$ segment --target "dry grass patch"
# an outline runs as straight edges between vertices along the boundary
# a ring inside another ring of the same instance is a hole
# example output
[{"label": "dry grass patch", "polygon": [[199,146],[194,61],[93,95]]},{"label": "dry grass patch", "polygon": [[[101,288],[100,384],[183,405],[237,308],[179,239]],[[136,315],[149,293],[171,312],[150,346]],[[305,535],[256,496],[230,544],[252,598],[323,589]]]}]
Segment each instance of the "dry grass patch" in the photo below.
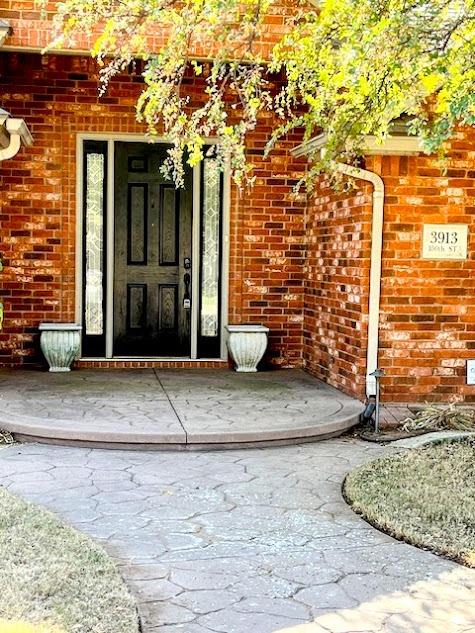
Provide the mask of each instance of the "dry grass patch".
[{"label": "dry grass patch", "polygon": [[14,443],[14,439],[10,432],[2,429],[0,429],[0,448],[11,445]]},{"label": "dry grass patch", "polygon": [[449,557],[475,568],[475,454],[475,438],[450,442],[445,441],[381,458],[356,469],[347,476],[344,485],[344,495],[354,510],[372,524],[396,538]]},{"label": "dry grass patch", "polygon": [[53,625],[49,624],[41,624],[37,625],[25,622],[26,621],[15,621],[0,619],[0,633],[64,633],[64,630],[59,629]]},{"label": "dry grass patch", "polygon": [[446,406],[436,405],[428,405],[416,412],[413,418],[406,419],[403,424],[403,430],[409,432],[426,432],[446,430],[475,431],[475,409],[472,407],[464,407],[451,404]]},{"label": "dry grass patch", "polygon": [[52,513],[24,501],[0,487],[0,620],[21,620],[33,623],[47,623],[53,631],[60,630],[65,633],[137,633],[139,629],[135,603],[128,591],[114,563],[102,549],[90,539],[60,521]]}]

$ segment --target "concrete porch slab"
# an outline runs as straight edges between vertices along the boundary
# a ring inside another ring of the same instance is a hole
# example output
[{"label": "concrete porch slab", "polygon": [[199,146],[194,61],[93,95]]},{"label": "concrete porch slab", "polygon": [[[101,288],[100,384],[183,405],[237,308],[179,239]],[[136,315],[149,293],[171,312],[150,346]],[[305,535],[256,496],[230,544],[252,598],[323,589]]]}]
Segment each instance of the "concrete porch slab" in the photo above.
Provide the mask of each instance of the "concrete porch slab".
[{"label": "concrete porch slab", "polygon": [[213,447],[231,448],[264,443],[289,443],[322,439],[340,434],[355,424],[362,409],[362,404],[299,370],[285,370],[252,374],[240,374],[225,370],[168,370],[136,369],[132,370],[80,370],[65,374],[16,370],[0,372],[0,428],[11,431],[18,439],[117,448],[175,448],[179,449]]}]

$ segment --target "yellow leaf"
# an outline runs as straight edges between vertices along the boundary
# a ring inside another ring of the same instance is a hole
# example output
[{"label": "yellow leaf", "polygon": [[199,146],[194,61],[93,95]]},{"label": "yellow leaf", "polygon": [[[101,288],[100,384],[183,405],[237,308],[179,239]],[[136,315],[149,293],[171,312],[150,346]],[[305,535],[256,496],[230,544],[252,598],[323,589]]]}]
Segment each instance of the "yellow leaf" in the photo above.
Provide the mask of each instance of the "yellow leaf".
[{"label": "yellow leaf", "polygon": [[449,112],[448,94],[446,89],[443,89],[438,92],[437,96],[437,100],[435,108],[436,113],[441,114]]},{"label": "yellow leaf", "polygon": [[431,73],[431,74],[421,77],[421,81],[424,87],[429,94],[433,93],[436,89],[440,87],[444,78],[443,74],[437,73]]}]

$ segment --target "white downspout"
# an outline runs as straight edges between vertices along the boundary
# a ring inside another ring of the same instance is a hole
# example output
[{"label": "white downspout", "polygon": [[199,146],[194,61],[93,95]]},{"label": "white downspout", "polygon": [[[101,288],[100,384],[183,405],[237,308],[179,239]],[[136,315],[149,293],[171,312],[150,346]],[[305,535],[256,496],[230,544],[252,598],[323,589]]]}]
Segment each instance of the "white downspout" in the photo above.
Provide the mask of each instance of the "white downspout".
[{"label": "white downspout", "polygon": [[384,197],[385,193],[383,180],[379,175],[373,172],[341,163],[331,163],[335,170],[347,176],[363,180],[373,184],[372,205],[372,224],[369,293],[368,331],[366,374],[366,397],[376,396],[376,378],[370,375],[378,366],[379,334],[380,301],[381,287],[382,249],[384,209]]},{"label": "white downspout", "polygon": [[14,157],[18,152],[20,148],[21,144],[21,138],[19,134],[10,134],[10,141],[9,146],[5,148],[0,150],[0,162]]},{"label": "white downspout", "polygon": [[30,146],[33,143],[33,139],[29,130],[23,119],[11,119],[6,115],[2,115],[2,120],[0,124],[3,124],[9,136],[9,144],[6,148],[0,149],[0,162],[14,157],[18,152],[22,143],[26,146]]}]

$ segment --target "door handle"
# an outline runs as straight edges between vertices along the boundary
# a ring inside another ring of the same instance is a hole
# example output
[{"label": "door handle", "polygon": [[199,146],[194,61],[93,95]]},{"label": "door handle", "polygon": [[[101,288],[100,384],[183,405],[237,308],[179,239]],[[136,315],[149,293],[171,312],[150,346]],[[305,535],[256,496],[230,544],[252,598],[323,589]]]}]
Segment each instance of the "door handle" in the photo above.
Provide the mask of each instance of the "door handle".
[{"label": "door handle", "polygon": [[183,307],[188,310],[191,306],[190,289],[191,277],[190,273],[186,272],[184,275],[185,293],[184,291]]},{"label": "door handle", "polygon": [[[184,292],[183,305],[184,309],[191,309],[191,297],[190,292],[191,276],[189,272],[185,272],[184,277],[185,290]],[[183,264],[185,271],[189,271],[191,268],[191,257],[185,257]]]},{"label": "door handle", "polygon": [[185,295],[188,295],[189,297],[189,290],[191,281],[191,277],[189,273],[185,273],[184,277],[185,289]]}]

